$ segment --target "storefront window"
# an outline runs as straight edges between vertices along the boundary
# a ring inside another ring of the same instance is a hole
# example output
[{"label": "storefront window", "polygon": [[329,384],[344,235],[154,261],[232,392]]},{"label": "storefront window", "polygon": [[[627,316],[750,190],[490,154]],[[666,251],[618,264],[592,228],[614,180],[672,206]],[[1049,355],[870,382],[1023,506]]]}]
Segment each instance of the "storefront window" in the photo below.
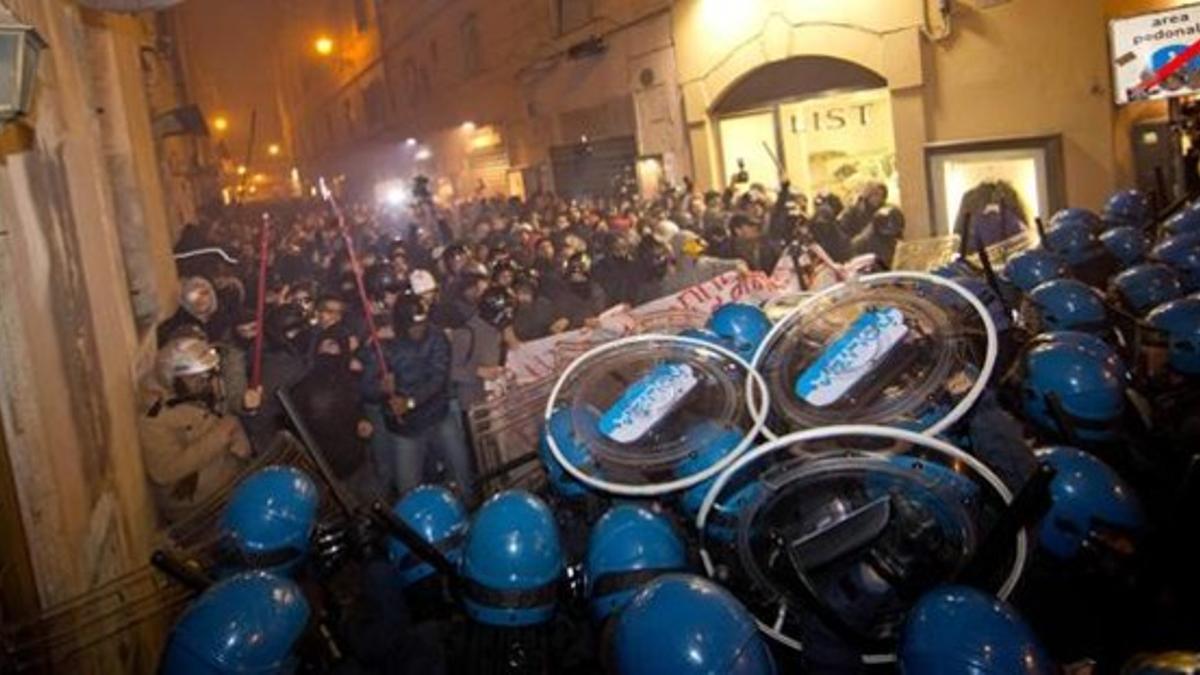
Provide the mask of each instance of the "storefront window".
[{"label": "storefront window", "polygon": [[1047,217],[1064,203],[1062,176],[1061,142],[1057,137],[990,140],[977,142],[940,144],[926,148],[930,183],[931,209],[934,219],[934,232],[938,234],[960,234],[968,216],[979,218],[990,206],[1000,204],[1027,227],[1032,227],[1035,217]]},{"label": "storefront window", "polygon": [[[782,162],[796,190],[812,195],[824,190],[835,193],[848,203],[862,184],[868,181],[879,181],[889,186],[889,201],[900,204],[899,185],[895,162],[895,148],[889,90],[885,88],[827,95],[779,105],[773,110],[719,120],[724,173],[727,181],[738,172],[738,160],[743,161],[751,181],[774,187],[778,172],[776,161]],[[782,154],[777,146],[782,141]]]},{"label": "storefront window", "polygon": [[945,157],[942,167],[944,174],[944,211],[938,215],[945,218],[944,222],[957,229],[961,220],[959,213],[969,192],[984,184],[1008,184],[1020,198],[1019,204],[1023,207],[1032,206],[1035,213],[1044,213],[1048,210],[1045,204],[1045,191],[1040,183],[1044,172],[1044,159],[1023,150],[1013,150],[993,153],[970,153]]},{"label": "storefront window", "polygon": [[777,137],[774,110],[721,119],[719,125],[723,152],[724,176],[727,183],[733,182],[733,177],[741,171],[746,173],[750,183],[759,183],[773,188],[778,182],[778,170],[772,156],[778,157]]},{"label": "storefront window", "polygon": [[895,162],[895,153],[890,96],[888,90],[881,89],[826,96],[781,106],[785,158],[791,177],[803,191],[810,195],[823,191],[833,192],[848,203],[859,186],[868,181],[882,182],[889,187],[889,201],[900,203],[899,185]]}]

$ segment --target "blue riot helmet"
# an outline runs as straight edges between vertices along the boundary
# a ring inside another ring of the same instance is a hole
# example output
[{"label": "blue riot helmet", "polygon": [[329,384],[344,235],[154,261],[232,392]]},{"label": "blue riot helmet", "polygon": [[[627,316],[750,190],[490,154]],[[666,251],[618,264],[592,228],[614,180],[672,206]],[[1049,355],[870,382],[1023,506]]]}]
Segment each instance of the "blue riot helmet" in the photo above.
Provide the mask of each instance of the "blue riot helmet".
[{"label": "blue riot helmet", "polygon": [[710,318],[707,326],[709,330],[722,337],[732,345],[732,351],[747,360],[752,359],[756,350],[773,326],[765,313],[758,307],[743,303],[728,303],[717,308]]},{"label": "blue riot helmet", "polygon": [[1114,346],[1094,334],[1075,331],[1060,331],[1042,335],[1041,340],[1051,340],[1070,345],[1086,353],[1091,357],[1104,363],[1104,367],[1117,374],[1122,381],[1127,381],[1129,377],[1129,372],[1120,354]]},{"label": "blue riot helmet", "polygon": [[1022,315],[1028,329],[1033,333],[1068,330],[1098,333],[1105,331],[1110,327],[1108,310],[1101,294],[1083,282],[1072,279],[1055,279],[1041,284],[1029,293],[1023,304]]},{"label": "blue riot helmet", "polygon": [[1120,226],[1109,229],[1100,235],[1100,241],[1113,257],[1126,267],[1130,267],[1143,261],[1147,253],[1148,247],[1146,238],[1140,230],[1130,226]]},{"label": "blue riot helmet", "polygon": [[468,615],[479,623],[497,626],[526,626],[544,623],[552,617],[556,602],[557,587],[564,569],[564,558],[556,522],[549,508],[536,496],[522,490],[511,490],[496,494],[481,506],[469,528],[459,571],[465,582],[464,605]]},{"label": "blue riot helmet", "polygon": [[775,665],[769,650],[760,635],[754,619],[732,594],[712,581],[691,575],[666,575],[655,580],[642,589],[616,618],[609,645],[614,670],[621,675],[695,674],[766,675],[775,673]]},{"label": "blue riot helmet", "polygon": [[1149,200],[1144,194],[1137,190],[1126,190],[1115,193],[1111,196],[1104,207],[1102,216],[1103,224],[1109,228],[1127,226],[1140,229],[1145,228],[1153,222],[1154,218]]},{"label": "blue riot helmet", "polygon": [[1147,315],[1146,322],[1152,327],[1164,334],[1168,351],[1168,361],[1171,368],[1178,373],[1191,376],[1200,374],[1200,294],[1175,300],[1156,308]]},{"label": "blue riot helmet", "polygon": [[243,673],[283,674],[292,672],[295,665],[292,653],[308,622],[310,609],[300,589],[292,580],[260,571],[239,573],[209,588],[185,611],[172,630],[159,671],[165,675],[204,675]]},{"label": "blue riot helmet", "polygon": [[1183,288],[1178,274],[1170,267],[1161,263],[1146,263],[1131,268],[1114,277],[1109,284],[1110,295],[1131,313],[1141,316],[1153,308],[1183,295]]},{"label": "blue riot helmet", "polygon": [[1043,431],[1074,434],[1080,441],[1101,442],[1114,440],[1117,436],[1120,421],[1124,412],[1126,371],[1119,359],[1107,358],[1086,344],[1050,335],[1037,338],[1025,351],[1021,364],[1023,409],[1027,418]]},{"label": "blue riot helmet", "polygon": [[[701,472],[716,464],[737,448],[744,438],[744,432],[717,424],[711,421],[703,421],[688,432],[688,440],[698,449],[687,458],[679,467],[679,476],[690,476]],[[715,476],[685,491],[680,498],[680,504],[686,514],[693,518],[697,515],[704,498],[715,479]]]},{"label": "blue riot helmet", "polygon": [[1098,236],[1102,229],[1099,217],[1090,212],[1079,209],[1067,209],[1055,215],[1046,231],[1043,247],[1059,255],[1067,264],[1075,277],[1093,286],[1101,287],[1116,270],[1116,261],[1100,243]]},{"label": "blue riot helmet", "polygon": [[1011,607],[992,596],[967,586],[943,586],[925,593],[906,617],[897,652],[898,670],[905,675],[933,675],[967,673],[980,673],[1014,675],[1049,675],[1058,671],[1032,630]]},{"label": "blue riot helmet", "polygon": [[292,467],[270,466],[251,475],[236,488],[222,516],[222,532],[239,564],[251,568],[269,570],[284,574],[290,573],[309,550],[310,538],[318,516],[319,495],[315,484],[305,473]]},{"label": "blue riot helmet", "polygon": [[1183,234],[1200,233],[1200,200],[1189,205],[1173,215],[1163,223],[1162,230],[1165,236],[1171,237]]},{"label": "blue riot helmet", "polygon": [[[460,561],[462,546],[468,526],[468,515],[460,500],[449,490],[440,486],[423,485],[412,490],[396,503],[392,512],[402,520],[455,565]],[[415,555],[406,545],[396,538],[391,538],[388,543],[389,557],[398,570],[402,586],[407,587],[431,576],[435,571],[432,566]]]},{"label": "blue riot helmet", "polygon": [[560,496],[569,499],[580,499],[589,493],[589,488],[569,474],[556,459],[550,449],[546,436],[552,433],[560,450],[574,466],[580,467],[595,464],[591,455],[574,431],[574,415],[581,415],[584,424],[595,425],[600,417],[588,408],[578,408],[573,411],[566,408],[559,408],[552,415],[548,423],[543,427],[539,443],[539,455],[547,475],[548,481],[553,491]]},{"label": "blue riot helmet", "polygon": [[594,525],[590,536],[585,563],[585,570],[593,617],[598,621],[605,619],[625,605],[638,589],[658,576],[685,569],[688,561],[686,545],[667,519],[643,507],[629,504],[612,507]]},{"label": "blue riot helmet", "polygon": [[1117,473],[1096,457],[1073,447],[1049,447],[1036,452],[1038,457],[1052,466],[1057,471],[1050,488],[1052,502],[1040,525],[1038,534],[1041,549],[1060,560],[1074,559],[1083,549],[1104,546],[1117,551],[1128,551],[1136,541],[1144,527],[1143,511],[1136,496]]},{"label": "blue riot helmet", "polygon": [[1157,261],[1168,264],[1180,274],[1186,291],[1190,293],[1200,290],[1200,232],[1173,236],[1162,241],[1151,250],[1150,258]]},{"label": "blue riot helmet", "polygon": [[[1065,208],[1055,213],[1051,218],[1047,228],[1048,239],[1054,239],[1050,232],[1066,227],[1059,236],[1065,236],[1079,225],[1083,225],[1090,231],[1097,234],[1105,229],[1102,218],[1091,210],[1080,208]],[[1065,243],[1065,239],[1057,242],[1050,241],[1052,248],[1057,243]]]},{"label": "blue riot helmet", "polygon": [[1068,270],[1062,259],[1052,252],[1042,249],[1032,249],[1018,253],[1009,259],[1004,268],[1004,276],[1015,286],[1023,292],[1029,292],[1039,285],[1047,281],[1068,276]]}]

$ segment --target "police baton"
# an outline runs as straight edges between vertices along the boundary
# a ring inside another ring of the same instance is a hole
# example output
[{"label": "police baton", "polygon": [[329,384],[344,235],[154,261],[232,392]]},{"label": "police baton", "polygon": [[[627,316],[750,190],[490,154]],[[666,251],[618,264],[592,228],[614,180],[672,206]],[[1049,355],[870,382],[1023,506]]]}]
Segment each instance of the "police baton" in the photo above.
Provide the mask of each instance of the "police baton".
[{"label": "police baton", "polygon": [[1046,462],[1039,462],[1034,472],[1001,515],[997,523],[986,536],[979,547],[958,576],[958,582],[982,587],[988,582],[989,568],[995,561],[1003,559],[1006,549],[1010,547],[1020,531],[1044,516],[1051,504],[1050,485],[1056,474],[1056,470]]},{"label": "police baton", "polygon": [[297,411],[294,402],[287,391],[281,388],[277,391],[276,395],[299,437],[309,457],[329,487],[332,496],[346,515],[353,517],[357,511],[354,501],[346,492],[342,483],[336,476],[326,460],[309,429]]},{"label": "police baton", "polygon": [[393,512],[381,501],[376,500],[371,506],[371,512],[378,523],[410,549],[416,557],[435,568],[438,572],[447,578],[453,589],[459,585],[460,579],[457,569],[443,553],[427,541],[407,523]]}]

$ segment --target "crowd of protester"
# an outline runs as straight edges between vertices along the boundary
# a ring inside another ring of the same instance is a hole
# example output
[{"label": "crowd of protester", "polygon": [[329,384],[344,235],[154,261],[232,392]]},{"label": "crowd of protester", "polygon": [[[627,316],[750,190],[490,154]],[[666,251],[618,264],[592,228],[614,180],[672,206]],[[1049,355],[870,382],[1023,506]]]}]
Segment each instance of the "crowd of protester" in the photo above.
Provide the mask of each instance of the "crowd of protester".
[{"label": "crowd of protester", "polygon": [[[144,389],[142,432],[147,471],[166,521],[182,519],[248,459],[265,450],[289,423],[275,393],[287,390],[334,474],[365,496],[389,498],[423,482],[448,482],[472,502],[473,458],[464,412],[487,398],[493,381],[503,377],[506,352],[520,343],[592,325],[600,314],[615,305],[644,303],[731,271],[772,273],[779,259],[798,245],[816,243],[836,262],[869,252],[887,264],[905,227],[902,213],[888,204],[886,186],[866,183],[847,207],[831,192],[809,199],[791,190],[786,178],[776,190],[745,182],[723,192],[700,193],[687,186],[644,201],[624,188],[611,197],[570,200],[544,193],[521,199],[480,196],[447,204],[434,202],[423,179],[415,182],[411,202],[404,207],[348,205],[341,219],[321,200],[272,205],[266,218],[261,207],[232,206],[186,228],[175,250],[182,253],[218,247],[237,263],[218,255],[198,255],[180,261],[180,309],[160,325],[158,366]],[[256,349],[260,282],[263,308],[261,354]]]}]

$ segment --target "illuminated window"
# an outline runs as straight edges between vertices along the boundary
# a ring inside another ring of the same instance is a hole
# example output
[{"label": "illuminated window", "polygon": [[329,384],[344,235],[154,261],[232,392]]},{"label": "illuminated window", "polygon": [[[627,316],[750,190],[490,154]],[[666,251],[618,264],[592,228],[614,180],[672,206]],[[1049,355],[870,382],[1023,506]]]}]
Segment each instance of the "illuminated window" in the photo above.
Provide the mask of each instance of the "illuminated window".
[{"label": "illuminated window", "polygon": [[973,219],[979,217],[979,212],[995,202],[1000,202],[1029,228],[1035,216],[1045,218],[1065,205],[1065,187],[1063,183],[1062,144],[1058,136],[940,144],[926,148],[934,229],[937,234],[961,234],[969,212]]},{"label": "illuminated window", "polygon": [[824,191],[835,193],[847,203],[855,196],[859,187],[866,182],[879,182],[888,186],[890,202],[900,203],[900,199],[890,94],[887,89],[876,89],[813,98],[797,103],[780,105],[780,120],[786,165],[797,188],[811,195]]},{"label": "illuminated window", "polygon": [[719,124],[722,152],[725,167],[724,178],[728,183],[736,182],[735,177],[742,173],[750,183],[760,183],[773,187],[778,181],[778,171],[771,156],[778,153],[774,112],[768,111],[722,119]]}]

